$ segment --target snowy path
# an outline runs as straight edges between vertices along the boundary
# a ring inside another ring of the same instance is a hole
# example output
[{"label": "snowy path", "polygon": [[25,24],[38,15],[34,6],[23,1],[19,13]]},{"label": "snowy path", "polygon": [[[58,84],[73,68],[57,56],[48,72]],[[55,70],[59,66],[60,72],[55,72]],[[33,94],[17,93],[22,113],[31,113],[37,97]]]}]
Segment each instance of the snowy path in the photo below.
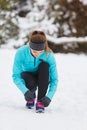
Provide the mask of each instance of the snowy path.
[{"label": "snowy path", "polygon": [[87,67],[87,56],[83,55],[65,54],[67,55],[61,54],[56,54],[55,56],[58,64],[59,76],[59,81],[58,90],[55,95],[51,104],[46,110],[47,111],[43,114],[38,114],[33,110],[29,110],[24,107],[25,103],[24,98],[21,92],[17,89],[13,83],[11,78],[12,68],[13,59],[15,51],[13,50],[0,50],[0,130],[57,130],[55,129],[64,130],[87,130]]}]

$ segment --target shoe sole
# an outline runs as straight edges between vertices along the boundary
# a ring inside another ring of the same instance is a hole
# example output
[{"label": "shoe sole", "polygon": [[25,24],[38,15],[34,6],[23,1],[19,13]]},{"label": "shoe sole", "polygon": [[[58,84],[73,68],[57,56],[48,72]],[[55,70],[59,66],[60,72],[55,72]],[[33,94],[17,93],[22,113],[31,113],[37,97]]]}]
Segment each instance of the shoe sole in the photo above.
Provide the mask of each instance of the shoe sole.
[{"label": "shoe sole", "polygon": [[26,107],[29,109],[33,109],[33,107]]},{"label": "shoe sole", "polygon": [[44,113],[45,111],[41,109],[37,110],[36,109],[36,113]]},{"label": "shoe sole", "polygon": [[29,107],[31,106],[26,106],[26,108],[31,109],[35,108],[33,107],[35,106]]}]

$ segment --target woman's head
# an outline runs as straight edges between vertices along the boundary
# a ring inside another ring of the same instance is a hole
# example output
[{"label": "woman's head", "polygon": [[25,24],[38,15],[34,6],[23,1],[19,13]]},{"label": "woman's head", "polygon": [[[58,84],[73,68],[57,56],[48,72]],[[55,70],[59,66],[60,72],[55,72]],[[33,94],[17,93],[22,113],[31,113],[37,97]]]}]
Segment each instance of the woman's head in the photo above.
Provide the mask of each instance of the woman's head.
[{"label": "woman's head", "polygon": [[50,52],[50,47],[49,49],[48,45],[45,33],[42,31],[34,31],[30,34],[29,39],[30,42],[29,43],[31,49],[38,51],[40,51],[44,50],[48,52]]}]

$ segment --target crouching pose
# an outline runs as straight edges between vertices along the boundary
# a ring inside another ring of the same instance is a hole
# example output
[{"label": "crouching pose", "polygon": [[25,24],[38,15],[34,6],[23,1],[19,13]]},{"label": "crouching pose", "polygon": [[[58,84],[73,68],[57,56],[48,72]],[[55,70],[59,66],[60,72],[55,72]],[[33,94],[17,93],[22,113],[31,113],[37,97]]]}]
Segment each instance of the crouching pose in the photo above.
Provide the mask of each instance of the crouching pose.
[{"label": "crouching pose", "polygon": [[25,45],[19,48],[16,53],[15,55],[13,67],[13,72],[12,76],[13,80],[17,87],[21,90],[24,95],[26,102],[26,106],[30,109],[34,107],[35,105],[36,111],[37,112],[44,112],[46,106],[47,107],[48,107],[56,91],[58,80],[58,76],[56,64],[54,56],[51,50],[48,46],[47,40],[45,35],[44,32],[40,31],[34,31],[30,34],[29,39],[29,45]]}]

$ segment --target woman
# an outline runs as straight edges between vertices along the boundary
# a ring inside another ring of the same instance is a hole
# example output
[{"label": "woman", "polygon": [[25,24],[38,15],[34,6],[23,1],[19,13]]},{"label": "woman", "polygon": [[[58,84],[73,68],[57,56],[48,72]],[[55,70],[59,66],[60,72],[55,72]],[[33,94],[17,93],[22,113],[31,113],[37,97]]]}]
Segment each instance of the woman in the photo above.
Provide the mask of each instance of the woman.
[{"label": "woman", "polygon": [[[58,79],[57,69],[55,59],[53,54],[51,50],[48,46],[47,40],[45,35],[44,32],[40,31],[33,31],[29,37],[29,45],[25,45],[19,48],[16,53],[13,66],[13,75],[12,75],[14,83],[15,83],[17,87],[21,90],[24,95],[26,102],[26,106],[30,109],[35,106],[36,106],[36,112],[44,112],[45,108],[43,107],[48,107],[55,93],[57,87]],[[36,89],[37,91],[37,97],[36,94]],[[35,105],[35,101],[36,101],[36,105]]]}]

